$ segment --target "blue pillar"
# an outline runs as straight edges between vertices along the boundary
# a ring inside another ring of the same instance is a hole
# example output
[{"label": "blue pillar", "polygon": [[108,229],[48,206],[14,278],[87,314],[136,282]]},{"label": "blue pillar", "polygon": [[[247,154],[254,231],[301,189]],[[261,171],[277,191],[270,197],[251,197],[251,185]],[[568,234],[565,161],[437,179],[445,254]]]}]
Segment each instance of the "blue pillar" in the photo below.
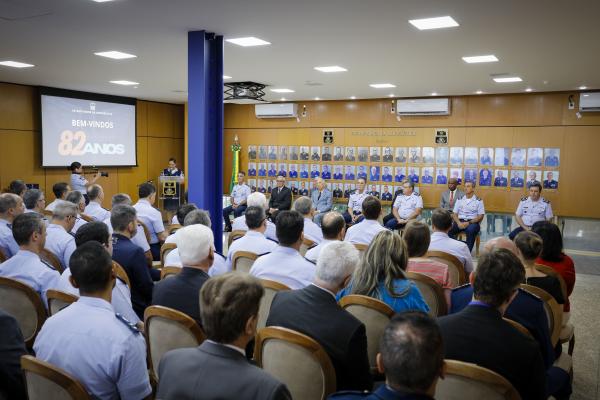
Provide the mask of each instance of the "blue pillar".
[{"label": "blue pillar", "polygon": [[188,32],[188,172],[188,191],[189,201],[210,212],[215,242],[216,251],[222,252],[222,235],[223,151],[223,37],[204,31]]}]

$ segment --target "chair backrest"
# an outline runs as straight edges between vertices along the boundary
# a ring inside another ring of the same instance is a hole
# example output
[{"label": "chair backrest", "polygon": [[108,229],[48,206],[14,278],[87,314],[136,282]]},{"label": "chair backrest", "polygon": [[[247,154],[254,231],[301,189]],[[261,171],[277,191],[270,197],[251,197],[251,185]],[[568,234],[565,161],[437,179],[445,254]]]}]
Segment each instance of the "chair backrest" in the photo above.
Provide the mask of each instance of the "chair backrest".
[{"label": "chair backrest", "polygon": [[533,340],[535,340],[535,339],[529,330],[524,326],[518,322],[508,318],[505,317],[502,319],[511,325],[520,332],[529,338]]},{"label": "chair backrest", "polygon": [[65,270],[64,269],[59,259],[55,254],[48,250],[49,249],[43,248],[45,249],[42,249],[39,255],[42,260],[49,264],[60,273],[61,273]]},{"label": "chair backrest", "polygon": [[7,260],[8,258],[4,253],[2,249],[0,249],[0,263],[1,263]]},{"label": "chair backrest", "polygon": [[161,269],[161,272],[160,279],[166,279],[172,277],[173,277],[180,273],[182,269],[181,267],[171,266],[166,266]]},{"label": "chair backrest", "polygon": [[167,352],[174,349],[199,346],[207,337],[194,320],[189,316],[179,311],[167,307],[159,306],[151,306],[145,309],[144,317],[146,342],[148,347],[148,352],[150,360],[150,367],[158,380],[158,366],[163,355]]},{"label": "chair backrest", "polygon": [[448,253],[440,251],[428,251],[425,256],[426,257],[443,263],[447,265],[450,279],[450,284],[452,288],[459,286],[467,282],[464,267],[458,258]]},{"label": "chair backrest", "polygon": [[117,277],[124,281],[131,290],[131,285],[130,280],[127,273],[123,267],[117,262],[113,260],[113,268],[115,272],[117,275]]},{"label": "chair backrest", "polygon": [[160,262],[162,267],[166,266],[165,265],[165,260],[168,253],[177,248],[177,244],[175,243],[165,243],[161,246],[160,253]]},{"label": "chair backrest", "polygon": [[250,270],[253,264],[258,257],[258,255],[254,253],[245,251],[238,251],[233,255],[232,262],[232,267],[233,271],[243,272],[248,273]]},{"label": "chair backrest", "polygon": [[78,297],[72,294],[57,290],[48,290],[46,293],[48,304],[48,310],[50,317],[71,304],[77,301]]},{"label": "chair backrest", "polygon": [[261,279],[261,283],[263,287],[265,292],[263,296],[260,301],[258,317],[257,330],[264,328],[266,324],[267,319],[273,299],[278,292],[284,290],[291,290],[288,286],[275,281]]},{"label": "chair backrest", "polygon": [[367,250],[368,249],[368,245],[367,244],[355,243],[354,242],[354,247],[359,251],[361,258]]},{"label": "chair backrest", "polygon": [[246,231],[242,230],[234,230],[228,234],[228,247],[230,246],[233,241],[242,237],[246,234]]},{"label": "chair backrest", "polygon": [[436,388],[435,399],[440,400],[453,400],[474,399],[497,400],[520,400],[520,395],[508,380],[495,372],[485,368],[469,363],[453,360],[445,360],[447,369],[446,374],[444,379],[439,379]]},{"label": "chair backrest", "polygon": [[43,215],[51,218],[53,217],[53,212],[49,210],[45,210],[45,208],[42,212]]},{"label": "chair backrest", "polygon": [[42,300],[38,293],[31,287],[19,281],[4,277],[0,277],[0,308],[14,317],[18,323],[28,348],[32,347],[36,336],[47,317],[47,313]]},{"label": "chair backrest", "polygon": [[551,267],[544,265],[536,264],[535,267],[537,270],[549,276],[551,276],[556,277],[559,281],[563,298],[566,301],[568,297],[567,285],[563,277],[555,270]]},{"label": "chair backrest", "polygon": [[147,225],[139,218],[137,220],[138,224],[142,226],[147,241],[148,241],[149,244],[151,240],[151,234],[149,229]]},{"label": "chair backrest", "polygon": [[182,225],[178,224],[169,224],[166,229],[169,235],[171,235],[175,233],[178,230],[182,228]]},{"label": "chair backrest", "polygon": [[80,382],[63,370],[46,362],[29,355],[25,355],[21,357],[21,367],[23,371],[26,383],[28,396],[29,400],[89,400],[91,398],[84,387]]},{"label": "chair backrest", "polygon": [[336,390],[336,377],[333,365],[328,355],[318,342],[307,336],[292,330],[280,327],[268,327],[259,330],[256,339],[254,356],[258,366],[286,384],[293,398],[305,400],[319,400],[324,399]]},{"label": "chair backrest", "polygon": [[82,213],[80,213],[79,216],[82,219],[87,222],[92,222],[96,220],[92,217]]},{"label": "chair backrest", "polygon": [[367,344],[367,350],[372,373],[377,373],[376,356],[379,350],[379,344],[385,328],[394,314],[394,312],[388,305],[381,301],[371,297],[362,295],[349,295],[341,298],[339,302],[340,306],[349,312],[364,324],[366,328]]},{"label": "chair backrest", "polygon": [[557,345],[559,339],[562,326],[563,312],[563,307],[557,303],[553,296],[541,288],[531,285],[521,284],[521,288],[535,295],[544,301],[544,308],[548,320],[550,336],[551,336],[551,342],[553,346]]},{"label": "chair backrest", "polygon": [[304,257],[306,253],[310,248],[315,246],[317,244],[309,239],[305,238],[304,237],[302,245],[300,246],[299,253]]},{"label": "chair backrest", "polygon": [[426,275],[414,272],[405,272],[407,278],[414,282],[418,288],[423,298],[429,307],[429,316],[436,317],[447,315],[448,308],[442,287],[432,278]]}]

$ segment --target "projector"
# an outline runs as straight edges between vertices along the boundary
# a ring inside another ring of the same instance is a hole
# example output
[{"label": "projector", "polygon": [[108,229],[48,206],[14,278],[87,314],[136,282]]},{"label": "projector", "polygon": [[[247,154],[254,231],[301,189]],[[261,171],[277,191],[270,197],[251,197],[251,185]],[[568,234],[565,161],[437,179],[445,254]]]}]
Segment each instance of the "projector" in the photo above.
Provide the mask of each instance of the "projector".
[{"label": "projector", "polygon": [[224,103],[245,104],[255,104],[268,103],[268,101],[262,100],[265,94],[263,90],[266,86],[266,85],[259,83],[248,81],[244,82],[231,82],[225,83],[224,98]]}]

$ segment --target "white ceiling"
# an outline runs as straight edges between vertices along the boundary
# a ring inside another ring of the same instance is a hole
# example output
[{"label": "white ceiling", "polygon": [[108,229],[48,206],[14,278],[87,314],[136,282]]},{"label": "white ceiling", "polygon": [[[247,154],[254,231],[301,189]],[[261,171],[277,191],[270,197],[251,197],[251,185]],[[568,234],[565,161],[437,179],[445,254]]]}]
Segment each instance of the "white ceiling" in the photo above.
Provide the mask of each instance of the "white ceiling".
[{"label": "white ceiling", "polygon": [[[271,46],[246,48],[225,43],[225,73],[237,81],[249,80],[279,87],[294,89],[295,93],[282,95],[291,100],[311,99],[374,98],[389,96],[425,96],[433,92],[443,95],[473,94],[477,89],[487,93],[520,92],[530,86],[536,91],[574,90],[581,85],[600,89],[600,0],[298,0],[119,0],[103,3],[86,0],[0,0],[0,60],[14,60],[35,64],[35,68],[15,69],[0,66],[0,81],[49,86],[171,102],[184,102],[187,96],[187,31],[202,29],[229,37],[255,36],[271,42]],[[450,15],[461,25],[456,28],[420,32],[408,23],[409,19],[439,16]],[[116,61],[95,56],[94,51],[118,50],[138,55],[137,59]],[[461,56],[495,54],[501,62],[486,64],[465,64]],[[489,74],[514,73],[524,79],[522,83],[498,84],[493,82]],[[343,73],[327,74],[315,71],[313,66],[340,65],[350,70]],[[138,88],[116,86],[107,82],[121,79],[141,82]],[[372,89],[369,83],[391,82],[398,86],[394,89]],[[282,94],[268,93],[267,100],[279,100]],[[309,86],[307,82],[318,82],[320,86]]]}]

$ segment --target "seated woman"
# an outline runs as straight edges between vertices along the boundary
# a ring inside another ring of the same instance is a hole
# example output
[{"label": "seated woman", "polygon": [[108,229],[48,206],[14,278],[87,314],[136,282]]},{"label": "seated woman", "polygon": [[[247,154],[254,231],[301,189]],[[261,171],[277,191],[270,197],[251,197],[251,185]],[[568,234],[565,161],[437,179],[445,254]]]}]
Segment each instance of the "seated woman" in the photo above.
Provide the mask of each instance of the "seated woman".
[{"label": "seated woman", "polygon": [[574,263],[572,259],[567,255],[563,253],[563,242],[561,233],[557,225],[546,221],[538,221],[532,227],[532,231],[538,234],[543,239],[543,248],[541,254],[536,260],[536,264],[544,265],[553,268],[565,281],[567,288],[567,298],[565,299],[563,310],[563,325],[568,321],[570,313],[570,306],[569,297],[573,291],[576,278]]},{"label": "seated woman", "polygon": [[338,294],[338,299],[351,294],[366,295],[382,301],[388,305],[396,312],[411,310],[417,310],[428,312],[429,308],[423,299],[416,285],[405,276],[408,258],[406,246],[400,236],[386,229],[377,234],[370,244],[353,276],[349,285]]},{"label": "seated woman", "polygon": [[437,261],[424,257],[429,247],[431,238],[429,227],[425,223],[418,221],[412,221],[407,224],[402,237],[406,244],[409,259],[408,260],[407,271],[426,275],[435,280],[444,290],[445,298],[449,308],[452,289],[447,265]]},{"label": "seated woman", "polygon": [[539,271],[535,268],[536,260],[542,251],[543,245],[543,239],[537,234],[530,231],[522,231],[516,236],[514,241],[519,251],[520,257],[525,268],[526,276],[526,284],[538,287],[544,290],[552,296],[560,304],[564,304],[564,300],[559,280],[556,277],[547,275]]}]

